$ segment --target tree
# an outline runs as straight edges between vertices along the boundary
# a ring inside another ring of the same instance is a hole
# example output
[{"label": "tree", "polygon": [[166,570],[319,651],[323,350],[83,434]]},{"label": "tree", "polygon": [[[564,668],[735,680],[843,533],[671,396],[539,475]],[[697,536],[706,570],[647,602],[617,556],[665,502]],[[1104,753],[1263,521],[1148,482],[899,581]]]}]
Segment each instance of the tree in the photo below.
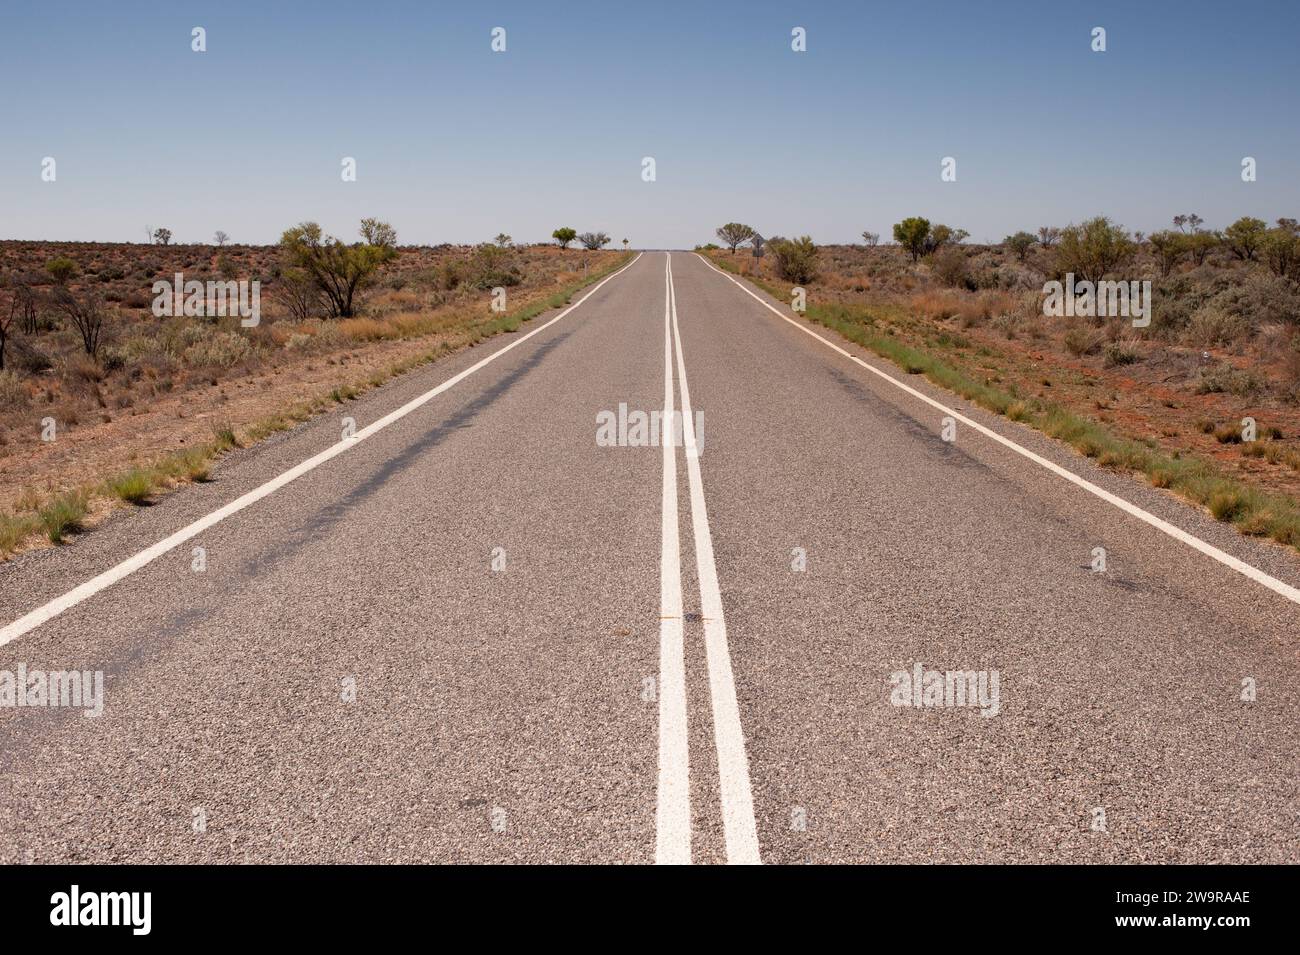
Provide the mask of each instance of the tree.
[{"label": "tree", "polygon": [[1265,221],[1252,217],[1242,217],[1224,230],[1224,240],[1230,251],[1242,260],[1254,260],[1262,238],[1267,228]]},{"label": "tree", "polygon": [[58,285],[63,285],[77,274],[77,266],[71,259],[64,257],[57,257],[46,264],[46,270]]},{"label": "tree", "polygon": [[1034,235],[1026,231],[1020,231],[1005,238],[1004,243],[1017,257],[1021,262],[1025,261],[1029,252],[1036,240]]},{"label": "tree", "polygon": [[781,278],[803,285],[810,283],[817,277],[817,249],[810,237],[806,235],[794,240],[780,239],[768,240],[765,246],[768,255],[771,259],[776,272]]},{"label": "tree", "polygon": [[333,317],[352,317],[355,313],[357,292],[371,283],[379,268],[398,256],[395,248],[396,234],[391,226],[373,219],[362,221],[362,233],[367,242],[347,245],[337,239],[324,234],[317,223],[305,222],[285,231],[281,237],[280,244],[290,266],[300,270],[314,283],[324,297]]},{"label": "tree", "polygon": [[1043,226],[1038,231],[1038,239],[1041,245],[1046,248],[1052,247],[1061,238],[1061,230],[1055,227]]},{"label": "tree", "polygon": [[878,245],[880,236],[876,233],[868,231],[861,232],[861,234],[865,244],[868,248],[873,248]]},{"label": "tree", "polygon": [[1186,247],[1196,265],[1203,265],[1209,253],[1221,243],[1221,237],[1218,233],[1209,231],[1198,231],[1185,237]]},{"label": "tree", "polygon": [[736,222],[730,222],[716,230],[716,235],[730,250],[733,256],[738,245],[751,239],[755,234],[755,230],[750,226]]},{"label": "tree", "polygon": [[965,229],[955,229],[943,224],[934,224],[924,243],[923,251],[925,255],[930,255],[947,245],[957,245],[970,235]]},{"label": "tree", "polygon": [[564,249],[577,237],[577,231],[570,227],[562,227],[556,229],[552,234],[552,238],[556,239],[561,248]]},{"label": "tree", "polygon": [[37,301],[36,295],[30,283],[30,278],[26,276],[16,276],[13,282],[14,292],[14,303],[18,310],[20,319],[19,326],[25,335],[35,335],[37,331],[38,316]]},{"label": "tree", "polygon": [[[1191,237],[1184,233],[1171,230],[1164,230],[1152,233],[1149,237],[1150,244],[1160,266],[1161,276],[1168,276],[1188,247],[1188,241]],[[1175,222],[1179,219],[1184,217],[1176,217]]]},{"label": "tree", "polygon": [[930,236],[931,226],[929,220],[919,217],[909,217],[893,226],[893,236],[911,255],[914,262],[927,252],[927,242]]},{"label": "tree", "polygon": [[217,230],[214,235],[215,244],[219,247],[224,246],[229,240],[228,234],[221,230]]},{"label": "tree", "polygon": [[610,242],[610,236],[603,232],[585,232],[577,236],[577,238],[586,250],[595,250],[599,249]]},{"label": "tree", "polygon": [[154,244],[163,245],[169,245],[172,237],[172,231],[164,227],[160,227],[153,232],[152,236]]},{"label": "tree", "polygon": [[397,238],[396,230],[389,224],[373,218],[365,218],[361,220],[360,232],[366,244],[380,248],[395,249]]},{"label": "tree", "polygon": [[1188,234],[1197,232],[1204,221],[1201,217],[1195,214],[1182,214],[1173,216],[1173,224],[1183,233]]},{"label": "tree", "polygon": [[69,320],[79,333],[86,354],[93,358],[97,356],[106,319],[105,312],[99,300],[90,294],[78,297],[65,287],[61,287],[54,292],[53,303]]},{"label": "tree", "polygon": [[11,298],[7,309],[0,306],[0,373],[5,369],[5,354],[8,336],[12,328],[16,325],[21,313],[18,297],[16,292]]},{"label": "tree", "polygon": [[503,248],[511,246],[513,241],[512,237],[510,235],[503,233],[498,233],[494,240],[494,241],[498,246]]},{"label": "tree", "polygon": [[1073,272],[1086,281],[1097,283],[1109,272],[1132,258],[1136,252],[1136,246],[1122,227],[1111,223],[1108,218],[1099,216],[1089,220],[1078,226],[1072,225],[1062,230],[1056,254],[1058,268],[1062,272]]},{"label": "tree", "polygon": [[1265,261],[1273,273],[1280,277],[1288,277],[1300,259],[1300,238],[1286,226],[1281,226],[1266,231],[1260,240],[1259,246]]}]

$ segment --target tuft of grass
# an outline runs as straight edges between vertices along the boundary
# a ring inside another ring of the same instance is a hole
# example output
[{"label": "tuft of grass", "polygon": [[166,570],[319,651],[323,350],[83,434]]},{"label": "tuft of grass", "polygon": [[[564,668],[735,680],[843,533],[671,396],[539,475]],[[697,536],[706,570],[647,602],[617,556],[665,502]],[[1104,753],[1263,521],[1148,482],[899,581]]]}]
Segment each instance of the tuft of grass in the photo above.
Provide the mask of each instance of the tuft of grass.
[{"label": "tuft of grass", "polygon": [[40,530],[41,522],[35,514],[22,514],[8,515],[0,514],[0,556],[8,556],[20,547],[23,541]]},{"label": "tuft of grass", "polygon": [[154,475],[137,467],[109,478],[106,482],[106,487],[111,495],[134,505],[140,505],[146,502],[155,485]]},{"label": "tuft of grass", "polygon": [[220,453],[240,447],[240,444],[232,426],[228,424],[220,424],[213,427],[213,447],[214,453]]},{"label": "tuft of grass", "polygon": [[89,509],[90,495],[83,489],[62,494],[50,500],[38,513],[40,525],[50,542],[56,544],[63,543],[68,535],[80,529]]}]

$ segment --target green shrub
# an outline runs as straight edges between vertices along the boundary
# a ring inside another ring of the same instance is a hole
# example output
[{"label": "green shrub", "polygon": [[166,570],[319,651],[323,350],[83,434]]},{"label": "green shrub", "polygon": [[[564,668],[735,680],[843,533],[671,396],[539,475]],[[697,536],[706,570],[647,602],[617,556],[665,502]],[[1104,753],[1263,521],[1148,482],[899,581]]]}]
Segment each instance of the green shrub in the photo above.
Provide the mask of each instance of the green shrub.
[{"label": "green shrub", "polygon": [[802,285],[811,283],[817,276],[817,248],[809,236],[803,236],[795,240],[777,239],[767,244],[766,248],[776,273],[783,279]]}]

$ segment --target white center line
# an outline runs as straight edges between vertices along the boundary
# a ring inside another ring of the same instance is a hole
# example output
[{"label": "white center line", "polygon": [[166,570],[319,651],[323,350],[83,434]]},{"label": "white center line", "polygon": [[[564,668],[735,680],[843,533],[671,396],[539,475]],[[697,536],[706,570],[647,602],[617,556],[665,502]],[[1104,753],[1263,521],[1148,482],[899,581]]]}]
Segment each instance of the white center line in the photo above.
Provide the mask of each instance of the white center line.
[{"label": "white center line", "polygon": [[674,404],[671,343],[669,275],[666,256],[664,325],[665,335],[664,407],[660,430],[663,453],[662,498],[659,700],[659,757],[656,864],[691,864],[691,832],[686,690],[685,685],[683,600],[682,592],[678,516],[676,451],[671,424]]},{"label": "white center line", "polygon": [[774,314],[828,347],[905,392],[938,410],[1127,513],[1295,603],[1300,604],[1300,590],[1282,581],[1106,490],[1065,468],[1033,452],[991,429],[961,414],[866,362],[784,314],[733,277],[728,275],[700,256],[710,268],[730,281]]},{"label": "white center line", "polygon": [[351,439],[344,439],[222,507],[190,524],[162,540],[21,617],[0,629],[0,646],[4,646],[92,596],[109,587],[226,518],[248,507],[391,425],[488,364],[558,322],[581,305],[605,284],[635,264],[640,257],[639,252],[637,258],[595,285],[586,295],[555,317],[356,433]]},{"label": "white center line", "polygon": [[730,659],[726,627],[703,489],[695,431],[679,328],[669,254],[668,272],[673,331],[676,343],[676,359],[681,398],[682,429],[685,439],[691,510],[714,726],[717,750],[726,851],[729,864],[761,864],[761,859],[753,808],[749,769]]}]

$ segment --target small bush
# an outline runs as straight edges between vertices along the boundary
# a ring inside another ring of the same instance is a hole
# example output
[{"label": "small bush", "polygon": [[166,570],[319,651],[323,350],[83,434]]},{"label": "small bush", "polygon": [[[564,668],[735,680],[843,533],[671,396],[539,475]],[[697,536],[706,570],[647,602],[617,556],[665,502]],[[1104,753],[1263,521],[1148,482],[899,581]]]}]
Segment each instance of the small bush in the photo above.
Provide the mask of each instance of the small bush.
[{"label": "small bush", "polygon": [[803,236],[795,240],[777,239],[769,242],[766,247],[776,273],[783,279],[803,285],[813,282],[817,276],[817,248],[809,236]]},{"label": "small bush", "polygon": [[1063,343],[1071,355],[1078,357],[1095,353],[1100,349],[1105,339],[1104,333],[1086,326],[1078,325],[1069,329],[1064,336]]},{"label": "small bush", "polygon": [[194,366],[211,366],[228,368],[250,357],[252,349],[247,339],[238,334],[229,332],[218,332],[209,337],[196,342],[184,350],[185,361]]},{"label": "small bush", "polygon": [[1197,347],[1208,347],[1231,344],[1247,336],[1250,331],[1248,323],[1238,315],[1215,305],[1206,305],[1196,310],[1192,315],[1184,332],[1184,337],[1187,344]]}]

